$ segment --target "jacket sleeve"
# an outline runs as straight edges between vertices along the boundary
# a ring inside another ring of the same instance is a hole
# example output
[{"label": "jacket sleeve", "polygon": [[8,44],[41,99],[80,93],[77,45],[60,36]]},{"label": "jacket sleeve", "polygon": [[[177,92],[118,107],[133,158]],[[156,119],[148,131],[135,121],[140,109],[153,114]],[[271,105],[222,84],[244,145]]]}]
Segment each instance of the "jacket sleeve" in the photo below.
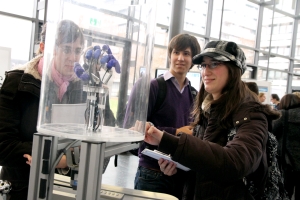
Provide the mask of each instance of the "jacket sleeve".
[{"label": "jacket sleeve", "polygon": [[[257,169],[264,154],[267,138],[267,128],[268,126],[265,114],[258,112],[253,112],[249,113],[244,110],[240,110],[233,119],[236,124],[236,136],[224,146],[219,145],[219,144],[195,137],[195,136],[184,134],[181,135],[177,142],[174,138],[171,140],[173,144],[177,144],[176,148],[169,148],[173,152],[168,152],[168,148],[165,148],[170,141],[163,138],[165,137],[172,137],[165,134],[164,135],[159,146],[159,150],[172,155],[172,159],[186,166],[199,173],[204,179],[224,181],[231,181],[240,179],[249,174]],[[247,116],[243,113],[248,113]]]},{"label": "jacket sleeve", "polygon": [[[23,165],[28,165],[24,162],[27,160],[23,158],[23,154],[31,154],[32,148],[32,141],[26,139],[20,129],[22,113],[20,109],[21,105],[19,104],[18,95],[18,87],[21,75],[16,75],[8,73],[1,88],[0,93],[0,150],[0,165],[3,166],[16,167],[20,167]],[[35,127],[36,125],[36,118],[35,120]]]}]

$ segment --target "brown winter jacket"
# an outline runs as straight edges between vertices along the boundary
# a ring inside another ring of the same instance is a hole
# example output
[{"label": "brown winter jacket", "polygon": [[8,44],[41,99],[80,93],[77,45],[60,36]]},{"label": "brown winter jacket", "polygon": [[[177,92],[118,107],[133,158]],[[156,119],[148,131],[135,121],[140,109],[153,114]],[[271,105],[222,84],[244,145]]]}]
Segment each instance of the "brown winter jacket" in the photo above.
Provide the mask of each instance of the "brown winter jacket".
[{"label": "brown winter jacket", "polygon": [[267,106],[254,101],[247,101],[241,104],[238,110],[232,117],[232,123],[236,130],[236,134],[232,140],[228,142],[228,133],[231,131],[222,129],[217,126],[217,121],[218,112],[214,109],[214,105],[211,106],[209,118],[203,117],[202,123],[199,126],[195,136],[186,134],[182,134],[179,139],[169,134],[164,134],[159,146],[159,150],[172,155],[172,159],[190,168],[191,170],[187,179],[183,199],[193,200],[202,200],[211,199],[224,200],[253,199],[243,182],[243,177],[255,172],[257,175],[257,180],[261,185],[261,189],[263,187],[267,171],[267,159],[265,150],[267,139],[267,131],[272,128],[271,119],[279,118],[279,113],[274,112]]}]

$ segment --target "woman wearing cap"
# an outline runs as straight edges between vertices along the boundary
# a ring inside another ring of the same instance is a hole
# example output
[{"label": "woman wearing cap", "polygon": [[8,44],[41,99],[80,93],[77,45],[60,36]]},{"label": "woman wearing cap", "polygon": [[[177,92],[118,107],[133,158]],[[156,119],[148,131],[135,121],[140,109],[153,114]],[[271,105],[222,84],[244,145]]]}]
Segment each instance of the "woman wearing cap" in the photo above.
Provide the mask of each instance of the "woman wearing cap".
[{"label": "woman wearing cap", "polygon": [[[230,200],[241,199],[254,199],[243,182],[244,177],[256,171],[260,175],[257,181],[260,186],[257,192],[261,193],[263,189],[263,185],[267,170],[267,159],[265,151],[267,139],[267,132],[272,126],[271,120],[279,118],[279,114],[268,106],[259,103],[255,94],[254,95],[240,78],[246,69],[245,58],[244,52],[234,42],[220,41],[211,41],[206,46],[203,52],[193,57],[193,64],[199,64],[202,76],[202,83],[195,104],[193,115],[195,119],[194,124],[194,135],[182,133],[180,138],[159,130],[147,123],[145,138],[146,142],[154,145],[158,145],[158,150],[171,155],[172,159],[190,168],[191,169],[189,177],[186,182],[184,192],[183,199],[226,199]],[[167,175],[172,175],[177,172],[176,165],[172,162],[161,159],[158,161],[161,170]],[[230,133],[236,133],[234,137],[230,137]]]}]

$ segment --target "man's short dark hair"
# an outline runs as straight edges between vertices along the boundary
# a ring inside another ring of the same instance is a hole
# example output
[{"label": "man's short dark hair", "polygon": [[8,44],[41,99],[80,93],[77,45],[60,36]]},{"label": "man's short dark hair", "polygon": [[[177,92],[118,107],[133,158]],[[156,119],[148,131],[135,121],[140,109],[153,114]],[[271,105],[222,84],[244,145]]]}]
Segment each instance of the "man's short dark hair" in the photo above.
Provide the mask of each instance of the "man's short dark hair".
[{"label": "man's short dark hair", "polygon": [[[188,48],[190,47],[191,48],[192,58],[201,52],[201,48],[196,37],[193,36],[188,34],[178,34],[172,38],[168,46],[168,58],[170,58],[173,50],[174,49],[178,51],[183,51]],[[193,66],[192,64],[191,69]]]},{"label": "man's short dark hair", "polygon": [[250,90],[258,95],[259,94],[259,90],[257,84],[254,82],[246,82],[246,84]]},{"label": "man's short dark hair", "polygon": [[277,99],[275,100],[280,101],[280,99],[278,95],[276,94],[271,94],[272,99]]}]

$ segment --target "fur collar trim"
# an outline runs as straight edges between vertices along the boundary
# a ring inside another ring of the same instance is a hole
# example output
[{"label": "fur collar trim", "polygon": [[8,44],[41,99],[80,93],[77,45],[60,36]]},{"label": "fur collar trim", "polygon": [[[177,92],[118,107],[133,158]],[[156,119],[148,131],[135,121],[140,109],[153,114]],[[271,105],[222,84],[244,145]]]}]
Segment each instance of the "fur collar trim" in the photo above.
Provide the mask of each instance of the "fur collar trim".
[{"label": "fur collar trim", "polygon": [[211,102],[212,104],[213,98],[211,94],[210,94],[208,95],[207,95],[202,103],[201,107],[205,116],[208,116],[210,112]]},{"label": "fur collar trim", "polygon": [[43,56],[43,54],[40,54],[38,55],[31,60],[25,64],[20,66],[18,66],[14,69],[21,70],[23,70],[25,74],[26,73],[32,75],[33,77],[39,80],[41,80],[41,76],[38,71],[37,66],[38,68],[38,64],[40,60]]}]

